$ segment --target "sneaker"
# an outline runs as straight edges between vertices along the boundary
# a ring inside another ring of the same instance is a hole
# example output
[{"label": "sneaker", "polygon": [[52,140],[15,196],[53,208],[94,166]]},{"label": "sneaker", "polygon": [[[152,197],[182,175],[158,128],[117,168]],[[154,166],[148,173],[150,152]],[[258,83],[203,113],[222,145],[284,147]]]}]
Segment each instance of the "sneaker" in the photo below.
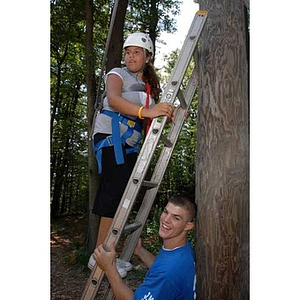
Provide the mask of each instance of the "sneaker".
[{"label": "sneaker", "polygon": [[96,262],[92,253],[91,255],[88,262],[88,268],[91,270],[93,270],[94,266],[95,266]]},{"label": "sneaker", "polygon": [[[116,264],[116,267],[119,274],[121,278],[123,278],[127,276],[127,271]],[[92,270],[93,270],[94,266],[95,266],[96,262],[94,258],[93,254],[92,254],[89,259],[88,266],[89,269]],[[132,269],[132,265],[129,263],[131,266]]]},{"label": "sneaker", "polygon": [[127,271],[130,271],[132,269],[132,265],[131,263],[118,258],[116,258],[116,266],[123,269]]}]

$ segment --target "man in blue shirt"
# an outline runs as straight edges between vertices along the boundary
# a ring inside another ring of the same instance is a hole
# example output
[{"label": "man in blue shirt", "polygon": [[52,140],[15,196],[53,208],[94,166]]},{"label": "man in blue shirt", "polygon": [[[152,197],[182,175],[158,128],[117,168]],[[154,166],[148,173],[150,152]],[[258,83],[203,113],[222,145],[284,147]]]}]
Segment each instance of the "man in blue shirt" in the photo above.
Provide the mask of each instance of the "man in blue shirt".
[{"label": "man in blue shirt", "polygon": [[116,299],[123,300],[184,300],[189,300],[196,299],[196,277],[194,256],[192,248],[187,238],[188,231],[194,227],[194,220],[196,213],[196,205],[191,199],[185,196],[173,196],[169,200],[161,215],[160,220],[159,234],[163,241],[163,246],[156,258],[148,251],[143,247],[140,240],[137,245],[134,252],[147,266],[149,270],[142,284],[141,284],[134,293],[122,280],[117,271],[115,264],[115,250],[114,245],[107,245],[111,248],[111,252],[106,252],[101,244],[95,251],[94,255],[98,265],[105,272],[113,290]]}]

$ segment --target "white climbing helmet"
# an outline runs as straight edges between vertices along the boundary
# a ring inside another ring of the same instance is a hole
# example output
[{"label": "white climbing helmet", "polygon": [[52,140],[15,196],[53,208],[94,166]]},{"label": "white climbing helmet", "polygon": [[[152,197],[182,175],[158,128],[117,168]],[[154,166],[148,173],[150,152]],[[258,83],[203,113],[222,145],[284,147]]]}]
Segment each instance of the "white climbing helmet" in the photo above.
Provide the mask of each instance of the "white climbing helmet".
[{"label": "white climbing helmet", "polygon": [[136,32],[138,33],[133,33],[128,36],[124,43],[123,48],[125,48],[129,46],[137,46],[143,48],[147,50],[151,53],[153,54],[153,43],[148,34],[142,33]]}]

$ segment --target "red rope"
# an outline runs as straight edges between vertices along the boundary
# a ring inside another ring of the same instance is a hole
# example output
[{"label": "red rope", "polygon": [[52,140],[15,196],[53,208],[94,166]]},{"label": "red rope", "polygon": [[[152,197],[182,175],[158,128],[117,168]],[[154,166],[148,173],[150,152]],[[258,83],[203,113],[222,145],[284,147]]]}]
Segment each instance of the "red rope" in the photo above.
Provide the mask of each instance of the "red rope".
[{"label": "red rope", "polygon": [[[149,83],[146,83],[146,95],[147,93],[146,99],[146,103],[145,107],[148,108],[149,108],[150,97],[151,91],[151,87]],[[148,133],[151,123],[151,118],[147,118],[146,121],[146,134]]]}]

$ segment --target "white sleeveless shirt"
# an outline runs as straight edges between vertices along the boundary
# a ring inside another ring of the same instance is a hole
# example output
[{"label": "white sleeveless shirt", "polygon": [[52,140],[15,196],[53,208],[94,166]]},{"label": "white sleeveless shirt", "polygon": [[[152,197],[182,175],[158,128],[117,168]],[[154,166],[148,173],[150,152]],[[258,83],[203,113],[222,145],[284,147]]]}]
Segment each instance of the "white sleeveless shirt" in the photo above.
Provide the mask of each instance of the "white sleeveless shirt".
[{"label": "white sleeveless shirt", "polygon": [[[131,72],[126,68],[114,68],[110,71],[109,71],[105,77],[105,83],[109,75],[114,74],[118,76],[122,79],[123,83],[122,90],[122,97],[127,100],[136,105],[141,106],[146,106],[146,87],[144,82],[135,74]],[[110,117],[99,112],[96,117],[93,135],[97,133],[112,134],[111,121],[111,117]],[[140,133],[135,131],[133,135],[125,141],[131,146],[134,146],[137,141],[139,137]],[[109,106],[109,102],[106,96],[103,102],[103,109],[112,111],[116,112],[113,108]],[[120,131],[121,135],[127,130],[127,126],[121,123],[120,124]],[[150,95],[149,100],[149,107],[153,107],[155,104],[155,102]],[[133,120],[138,120],[138,117],[132,116],[126,116]]]}]

